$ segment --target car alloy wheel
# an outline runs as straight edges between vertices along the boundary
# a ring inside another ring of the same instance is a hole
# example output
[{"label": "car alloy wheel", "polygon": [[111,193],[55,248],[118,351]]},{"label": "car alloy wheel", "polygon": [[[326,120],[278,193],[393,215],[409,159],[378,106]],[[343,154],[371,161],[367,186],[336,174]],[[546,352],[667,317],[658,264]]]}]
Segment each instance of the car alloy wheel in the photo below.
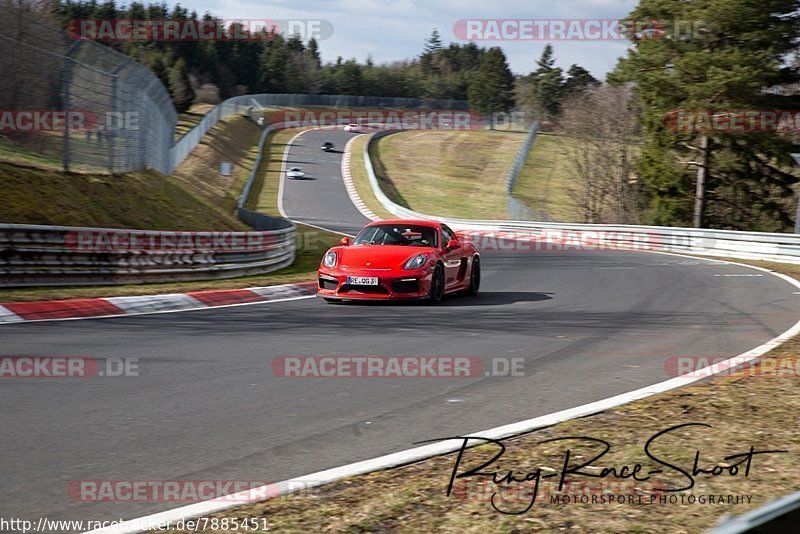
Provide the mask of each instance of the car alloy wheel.
[{"label": "car alloy wheel", "polygon": [[444,272],[441,264],[437,264],[432,275],[430,293],[428,302],[431,304],[437,304],[443,299],[444,293]]},{"label": "car alloy wheel", "polygon": [[478,291],[479,291],[481,275],[480,270],[480,261],[478,257],[474,257],[470,277],[470,284],[468,292],[471,295],[477,295]]}]

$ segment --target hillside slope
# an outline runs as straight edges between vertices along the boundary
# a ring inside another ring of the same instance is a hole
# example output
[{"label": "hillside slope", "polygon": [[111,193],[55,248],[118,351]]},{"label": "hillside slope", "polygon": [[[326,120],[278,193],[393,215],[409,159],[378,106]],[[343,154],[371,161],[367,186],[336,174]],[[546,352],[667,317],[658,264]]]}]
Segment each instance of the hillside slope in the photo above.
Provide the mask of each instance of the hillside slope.
[{"label": "hillside slope", "polygon": [[[89,226],[163,230],[242,230],[248,228],[236,219],[234,211],[236,199],[253,161],[260,129],[245,119],[238,116],[222,122],[206,134],[201,144],[177,169],[174,178],[153,171],[146,171],[116,175],[69,173],[11,160],[0,161],[0,222],[7,223]],[[233,165],[233,176],[224,178],[219,175],[219,161],[230,161]]]}]

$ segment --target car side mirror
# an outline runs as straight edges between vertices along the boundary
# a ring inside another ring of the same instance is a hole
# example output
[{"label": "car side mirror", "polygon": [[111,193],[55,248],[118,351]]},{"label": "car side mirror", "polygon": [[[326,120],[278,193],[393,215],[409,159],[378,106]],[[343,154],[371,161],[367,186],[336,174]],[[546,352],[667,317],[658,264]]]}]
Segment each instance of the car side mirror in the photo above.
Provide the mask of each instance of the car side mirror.
[{"label": "car side mirror", "polygon": [[351,244],[350,239],[349,237],[344,237],[340,240],[339,244],[342,246],[348,246]]},{"label": "car side mirror", "polygon": [[457,249],[461,247],[461,243],[456,239],[451,239],[448,243],[446,248],[448,251]]}]

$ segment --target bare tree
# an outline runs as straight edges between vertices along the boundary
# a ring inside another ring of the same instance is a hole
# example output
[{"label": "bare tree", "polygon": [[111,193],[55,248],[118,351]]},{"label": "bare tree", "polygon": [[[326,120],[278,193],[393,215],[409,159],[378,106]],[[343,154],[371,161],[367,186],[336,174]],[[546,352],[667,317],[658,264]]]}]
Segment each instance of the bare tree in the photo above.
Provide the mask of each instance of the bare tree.
[{"label": "bare tree", "polygon": [[564,104],[561,126],[571,141],[568,152],[578,178],[578,185],[570,192],[582,211],[584,222],[630,224],[639,222],[642,204],[641,185],[637,180],[636,169],[641,143],[641,111],[636,97],[631,87],[606,85],[599,88],[571,95]]}]

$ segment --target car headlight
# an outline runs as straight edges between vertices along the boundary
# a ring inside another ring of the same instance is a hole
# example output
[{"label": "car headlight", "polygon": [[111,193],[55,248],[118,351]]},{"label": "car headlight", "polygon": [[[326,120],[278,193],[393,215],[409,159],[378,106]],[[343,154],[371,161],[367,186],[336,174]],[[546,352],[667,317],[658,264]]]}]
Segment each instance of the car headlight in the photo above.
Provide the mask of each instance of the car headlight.
[{"label": "car headlight", "polygon": [[337,260],[337,254],[333,251],[328,251],[325,255],[323,259],[323,264],[325,267],[332,268],[336,266]]},{"label": "car headlight", "polygon": [[427,259],[427,254],[420,254],[413,257],[406,262],[403,269],[410,270],[417,269],[423,266]]}]

